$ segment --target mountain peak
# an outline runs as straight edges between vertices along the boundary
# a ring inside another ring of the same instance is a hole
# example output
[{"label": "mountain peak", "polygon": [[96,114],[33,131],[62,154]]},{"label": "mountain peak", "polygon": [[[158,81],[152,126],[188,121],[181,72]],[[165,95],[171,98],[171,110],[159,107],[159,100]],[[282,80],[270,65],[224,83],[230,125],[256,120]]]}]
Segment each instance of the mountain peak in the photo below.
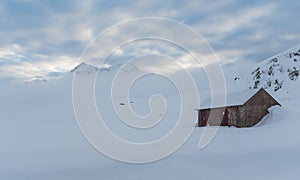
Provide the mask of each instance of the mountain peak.
[{"label": "mountain peak", "polygon": [[79,73],[87,73],[89,74],[93,72],[97,72],[99,69],[99,68],[90,64],[89,64],[82,62],[69,72],[74,73],[72,72]]}]

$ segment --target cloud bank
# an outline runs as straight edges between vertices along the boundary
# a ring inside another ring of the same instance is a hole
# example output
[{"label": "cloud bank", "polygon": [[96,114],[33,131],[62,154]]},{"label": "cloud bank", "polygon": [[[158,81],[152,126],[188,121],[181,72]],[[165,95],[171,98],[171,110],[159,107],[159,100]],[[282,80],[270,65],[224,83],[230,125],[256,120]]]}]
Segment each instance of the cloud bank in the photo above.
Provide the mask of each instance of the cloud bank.
[{"label": "cloud bank", "polygon": [[[42,1],[36,0],[2,0],[0,6],[0,77],[10,77],[27,80],[38,78],[51,78],[68,71],[78,64],[80,55],[92,38],[110,26],[122,21],[142,17],[161,17],[173,19],[191,26],[205,38],[215,51],[225,68],[235,63],[241,65],[260,61],[300,43],[299,36],[300,26],[297,22],[300,17],[298,10],[300,6],[300,2],[294,1],[284,2],[279,0],[275,1],[262,1],[256,0],[249,2],[235,0],[219,1],[198,0],[184,1],[159,0],[131,2],[123,1],[99,1],[93,0],[81,1],[77,0],[73,1],[47,0]],[[119,56],[124,52],[119,51]]]}]

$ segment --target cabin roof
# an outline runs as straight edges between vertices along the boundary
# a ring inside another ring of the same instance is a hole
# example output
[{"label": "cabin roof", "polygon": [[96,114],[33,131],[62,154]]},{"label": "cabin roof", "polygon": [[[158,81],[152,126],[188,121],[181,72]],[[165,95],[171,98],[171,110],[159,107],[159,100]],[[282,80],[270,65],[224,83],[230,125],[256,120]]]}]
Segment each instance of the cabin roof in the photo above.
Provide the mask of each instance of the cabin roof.
[{"label": "cabin roof", "polygon": [[[198,110],[204,109],[219,108],[224,107],[239,106],[243,105],[245,103],[252,97],[257,93],[260,91],[264,91],[268,94],[269,94],[267,91],[262,88],[261,89],[251,90],[246,90],[242,91],[234,92],[227,93],[226,97],[225,98],[226,102],[225,104],[221,102],[218,103],[217,101],[213,107],[212,104],[212,97],[209,97],[200,102],[200,107]],[[220,94],[218,94],[213,98],[219,99],[223,99]],[[272,97],[271,94],[270,96]]]}]

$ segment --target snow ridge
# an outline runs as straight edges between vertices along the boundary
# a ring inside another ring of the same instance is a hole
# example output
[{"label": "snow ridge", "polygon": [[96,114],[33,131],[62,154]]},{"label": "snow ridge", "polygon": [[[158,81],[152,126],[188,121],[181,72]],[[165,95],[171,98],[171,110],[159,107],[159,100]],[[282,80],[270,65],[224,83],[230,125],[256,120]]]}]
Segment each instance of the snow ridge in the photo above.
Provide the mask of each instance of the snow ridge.
[{"label": "snow ridge", "polygon": [[142,70],[134,64],[130,63],[125,64],[119,63],[118,63],[114,65],[106,65],[106,67],[97,67],[97,66],[86,63],[80,63],[80,64],[70,71],[69,73],[76,73],[78,76],[78,74],[85,75],[93,74],[99,72],[107,72],[113,75],[119,70],[128,74],[133,74],[141,72]]},{"label": "snow ridge", "polygon": [[70,73],[83,74],[87,74],[96,73],[97,71],[104,72],[109,72],[119,68],[122,64],[121,63],[114,65],[113,65],[106,67],[97,67],[93,65],[89,64],[82,62],[84,63],[81,63],[75,67],[75,68],[70,71]]}]

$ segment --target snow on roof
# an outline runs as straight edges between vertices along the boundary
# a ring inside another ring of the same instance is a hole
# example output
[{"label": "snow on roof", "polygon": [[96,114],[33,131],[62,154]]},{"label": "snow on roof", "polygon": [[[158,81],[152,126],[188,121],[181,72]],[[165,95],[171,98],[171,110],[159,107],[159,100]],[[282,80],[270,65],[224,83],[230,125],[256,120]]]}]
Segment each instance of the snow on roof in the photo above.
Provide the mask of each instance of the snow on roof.
[{"label": "snow on roof", "polygon": [[208,109],[212,108],[225,107],[242,105],[247,101],[254,95],[259,91],[263,88],[256,90],[251,89],[242,91],[234,92],[230,92],[225,96],[225,99],[226,103],[219,102],[215,103],[216,104],[212,106],[212,98],[217,99],[221,99],[221,101],[224,97],[222,99],[221,97],[221,93],[218,94],[213,97],[210,96],[202,101],[200,101],[200,108],[198,109]]}]

